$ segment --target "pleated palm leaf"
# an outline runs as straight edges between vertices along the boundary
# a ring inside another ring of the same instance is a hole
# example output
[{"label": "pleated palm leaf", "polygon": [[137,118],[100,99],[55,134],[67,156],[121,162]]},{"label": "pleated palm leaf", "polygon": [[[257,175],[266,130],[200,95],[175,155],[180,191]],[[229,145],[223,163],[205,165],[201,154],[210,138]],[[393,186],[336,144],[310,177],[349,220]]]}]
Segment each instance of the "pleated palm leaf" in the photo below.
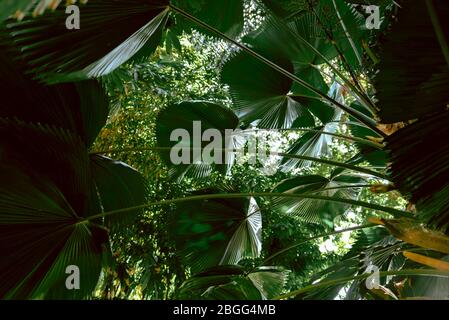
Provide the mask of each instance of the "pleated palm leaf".
[{"label": "pleated palm leaf", "polygon": [[[2,120],[0,127],[2,132],[1,145],[2,154],[1,161],[3,165],[1,176],[2,196],[0,216],[2,232],[1,237],[2,247],[6,253],[2,260],[2,288],[0,295],[6,298],[34,298],[54,294],[52,289],[60,293],[60,297],[72,297],[81,298],[92,293],[99,276],[100,270],[98,263],[101,259],[102,245],[107,243],[107,233],[102,229],[88,223],[83,223],[83,219],[102,211],[93,184],[89,184],[90,172],[88,155],[82,142],[78,136],[62,129],[37,125],[29,125],[22,122]],[[81,284],[85,287],[80,291],[68,291],[62,279],[66,278],[65,268],[71,265],[77,265],[82,271]],[[94,233],[99,237],[100,242],[93,238]],[[27,196],[35,201],[27,202]],[[19,145],[24,151],[16,150]],[[16,275],[11,277],[11,270]],[[92,262],[92,270],[88,265]]]},{"label": "pleated palm leaf", "polygon": [[[358,231],[355,242],[349,252],[339,262],[314,276],[312,281],[315,285],[319,285],[320,283],[340,279],[347,279],[337,284],[332,284],[306,292],[298,297],[304,299],[319,299],[332,300],[337,298],[355,300],[365,297],[369,290],[365,284],[366,279],[351,281],[350,278],[365,273],[369,266],[376,266],[380,271],[385,270],[397,270],[401,268],[404,263],[405,258],[401,254],[402,243],[389,234],[385,229],[379,228]],[[388,292],[386,286],[391,279],[383,278],[379,284],[383,286],[385,290],[384,292]]]},{"label": "pleated palm leaf", "polygon": [[154,1],[150,3],[141,0],[119,1],[100,0],[85,4],[80,9],[82,13],[82,28],[75,30],[67,29],[65,23],[67,16],[63,7],[36,18],[26,18],[22,21],[10,21],[6,24],[9,35],[21,52],[21,57],[27,61],[28,67],[36,76],[49,83],[65,82],[102,76],[111,72],[125,62],[134,57],[147,56],[153,52],[159,43],[168,12],[168,0]]},{"label": "pleated palm leaf", "polygon": [[[256,258],[260,256],[262,245],[262,216],[256,201],[252,198],[244,198],[240,199],[216,199],[191,201],[178,205],[171,217],[171,233],[176,243],[179,253],[186,265],[190,267],[193,272],[198,272],[204,269],[220,265],[237,265],[243,258]],[[220,192],[220,190],[210,190],[207,194]]]},{"label": "pleated palm leaf", "polygon": [[[358,1],[332,0],[323,0],[319,1],[313,0],[283,0],[279,1],[263,0],[264,3],[273,14],[287,21],[293,20],[304,15],[311,15],[316,21],[315,28],[321,29],[323,37],[330,41],[334,41],[334,53],[342,54],[348,65],[355,69],[359,68],[363,57],[363,47],[362,42],[368,38],[367,30],[364,26],[365,21],[364,16],[351,5]],[[387,4],[382,3],[382,7]]]},{"label": "pleated palm leaf", "polygon": [[239,120],[231,110],[218,104],[204,101],[184,102],[170,106],[159,113],[156,128],[157,146],[162,159],[169,168],[169,175],[173,178],[179,180],[185,177],[202,178],[209,176],[215,170],[222,173],[227,173],[235,162],[236,154],[233,150],[239,150],[243,147],[245,139],[238,129]]},{"label": "pleated palm leaf", "polygon": [[[79,29],[69,30],[66,26],[67,15],[64,7],[56,1],[43,0],[39,2],[21,0],[14,3],[8,0],[1,7],[0,21],[9,17],[18,10],[28,11],[34,8],[33,16],[26,14],[23,20],[11,19],[6,22],[7,32],[20,50],[21,56],[28,62],[28,70],[47,83],[57,83],[75,81],[107,75],[126,62],[150,56],[161,42],[170,10],[180,14],[171,20],[171,38],[175,44],[179,42],[178,37],[183,30],[187,31],[194,27],[205,33],[216,35],[218,34],[191,22],[197,18],[219,31],[236,38],[243,28],[243,0],[203,2],[191,1],[162,0],[149,2],[141,0],[113,1],[109,0],[81,1],[80,8],[82,25]],[[47,7],[53,10],[44,11]],[[182,23],[176,24],[175,20]]]},{"label": "pleated palm leaf", "polygon": [[289,272],[278,267],[260,267],[248,273],[241,266],[223,266],[209,269],[194,276],[185,282],[180,288],[178,294],[180,299],[192,299],[192,297],[197,299],[228,300],[262,300],[271,299],[281,294],[288,278]]},{"label": "pleated palm leaf", "polygon": [[[282,181],[274,187],[273,192],[277,193],[310,194],[332,198],[333,197],[341,199],[357,199],[360,191],[357,186],[364,182],[363,176],[348,173],[340,169],[336,169],[329,179],[318,175],[307,175],[295,177]],[[327,200],[292,198],[286,198],[280,197],[274,199],[274,209],[286,214],[295,216],[301,220],[310,223],[322,224],[333,227],[333,222],[336,217],[344,214],[350,208],[350,204],[332,202]]]},{"label": "pleated palm leaf", "polygon": [[[331,156],[331,147],[333,140],[332,134],[337,133],[338,125],[342,114],[341,110],[331,107],[326,112],[326,117],[322,119],[322,125],[313,129],[315,131],[307,132],[294,142],[287,152],[290,155],[294,155],[305,156],[315,158]],[[298,158],[292,158],[284,157],[282,164],[282,170],[287,172],[299,167],[308,167],[314,162]],[[329,96],[338,101],[343,103],[344,99],[342,92],[343,89],[341,85],[334,81],[329,91]],[[316,101],[311,103],[311,107],[321,102]],[[294,127],[300,127],[295,124]]]},{"label": "pleated palm leaf", "polygon": [[[380,111],[379,116],[382,122],[387,124],[406,121],[424,117],[434,112],[444,111],[449,100],[449,93],[446,89],[449,83],[449,68],[437,35],[434,29],[432,19],[428,12],[425,2],[421,1],[415,5],[404,4],[398,14],[397,21],[392,25],[391,29],[380,43],[381,55],[378,67],[379,71],[374,79]],[[443,22],[449,11],[449,7],[445,1],[434,1],[437,12],[437,18],[441,23],[441,37],[445,37],[446,47],[449,33],[449,27]]]},{"label": "pleated palm leaf", "polygon": [[[239,36],[243,30],[244,22],[244,0],[226,0],[204,1],[197,1],[173,0],[172,3],[177,7],[187,12],[210,26],[214,27],[219,31],[233,38],[235,38]],[[217,34],[210,31],[182,17],[177,17],[177,24],[181,26],[181,30],[187,31],[191,28],[194,28],[207,35],[217,37]]]},{"label": "pleated palm leaf", "polygon": [[[379,115],[384,123],[400,122],[399,130],[386,139],[390,174],[395,185],[416,207],[418,216],[440,229],[447,230],[449,225],[449,210],[447,177],[449,173],[447,155],[448,143],[444,138],[447,134],[447,124],[448,118],[446,106],[449,102],[447,90],[449,70],[449,59],[445,58],[449,36],[447,25],[442,23],[445,13],[449,13],[449,5],[443,1],[436,1],[428,8],[423,1],[416,5],[405,4],[399,12],[397,20],[393,25],[382,46],[380,69],[375,81],[380,110]],[[413,60],[413,68],[408,64]]]},{"label": "pleated palm leaf", "polygon": [[[258,128],[290,128],[294,123],[296,127],[310,127],[315,125],[313,114],[323,122],[329,121],[333,112],[333,108],[320,100],[316,94],[294,82],[289,78],[244,52],[239,52],[225,64],[222,73],[222,80],[229,85],[234,103],[234,108],[241,121],[247,124],[257,121]],[[328,87],[320,73],[313,65],[320,64],[324,62],[305,42],[311,45],[323,55],[328,58],[335,56],[332,46],[323,39],[320,30],[314,25],[315,19],[309,15],[305,15],[288,24],[270,16],[259,30],[245,37],[244,41],[254,49],[279,66],[296,75],[321,92],[327,93]],[[303,38],[298,39],[298,35]]]},{"label": "pleated palm leaf", "polygon": [[[111,256],[108,247],[108,233],[110,228],[122,227],[135,217],[136,211],[129,215],[113,216],[102,218],[102,214],[106,209],[111,211],[143,204],[145,192],[143,180],[138,172],[122,163],[108,158],[89,154],[89,149],[105,122],[109,111],[108,103],[102,88],[94,81],[44,87],[23,74],[23,70],[2,51],[1,58],[2,86],[0,90],[5,98],[0,114],[0,160],[1,164],[0,183],[2,190],[0,198],[0,243],[4,254],[0,266],[1,280],[0,296],[7,298],[84,298],[91,295],[99,278],[104,255]],[[68,290],[64,281],[67,277],[66,268],[73,265],[80,269],[81,290]]]}]

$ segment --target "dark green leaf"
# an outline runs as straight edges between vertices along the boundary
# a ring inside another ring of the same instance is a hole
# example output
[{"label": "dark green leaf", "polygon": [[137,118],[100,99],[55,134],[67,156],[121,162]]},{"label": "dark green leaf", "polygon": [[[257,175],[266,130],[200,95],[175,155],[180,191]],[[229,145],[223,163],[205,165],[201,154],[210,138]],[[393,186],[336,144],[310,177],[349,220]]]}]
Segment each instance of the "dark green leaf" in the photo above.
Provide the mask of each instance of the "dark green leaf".
[{"label": "dark green leaf", "polygon": [[[8,167],[0,165],[0,248],[2,252],[2,258],[0,262],[0,296],[12,299],[41,298],[50,297],[79,299],[90,295],[95,287],[100,274],[102,246],[107,240],[107,235],[105,231],[94,226],[79,223],[80,215],[74,211],[71,205],[55,185],[44,177],[36,175],[32,172],[20,171],[14,167]],[[72,264],[80,268],[80,290],[67,290],[65,283],[68,276],[65,269]]]},{"label": "dark green leaf", "polygon": [[255,258],[260,255],[262,244],[261,234],[262,230],[262,218],[257,203],[252,199],[220,199],[204,201],[192,201],[178,205],[172,216],[171,233],[175,240],[180,254],[187,265],[195,272],[201,271],[211,266],[236,264],[243,258]]},{"label": "dark green leaf", "polygon": [[29,67],[36,76],[50,83],[74,81],[83,79],[103,76],[111,72],[134,56],[147,56],[153,52],[159,42],[168,12],[168,0],[157,0],[150,3],[142,0],[125,0],[118,1],[99,0],[87,3],[80,8],[81,14],[81,29],[70,30],[66,28],[65,23],[67,16],[63,7],[38,18],[28,19],[21,22],[8,24],[8,31],[12,39],[21,50],[22,56],[28,63]]},{"label": "dark green leaf", "polygon": [[[243,52],[240,52],[226,63],[222,72],[222,80],[229,85],[234,103],[234,107],[242,121],[249,123],[259,120],[258,127],[263,128],[286,128],[291,127],[294,121],[296,127],[308,127],[314,125],[314,120],[311,113],[324,118],[323,115],[329,114],[332,108],[319,100],[314,100],[320,98],[314,93],[283,75],[275,70]],[[325,61],[311,47],[318,51],[326,58],[333,58],[336,54],[331,44],[323,39],[320,29],[316,27],[316,21],[313,16],[307,14],[287,24],[275,18],[269,18],[258,30],[243,38],[253,49],[261,53],[279,66],[296,75],[316,89],[326,94],[328,91],[328,87],[319,71],[314,67]]]},{"label": "dark green leaf", "polygon": [[[139,172],[122,162],[105,157],[96,155],[91,157],[92,174],[104,211],[112,211],[132,207],[139,206],[145,203],[145,199],[146,191],[143,178]],[[114,216],[108,216],[106,225],[115,228],[122,225],[125,220],[128,224],[136,219],[141,210],[134,210]]]},{"label": "dark green leaf", "polygon": [[[157,143],[158,147],[167,149],[159,151],[164,162],[170,167],[170,175],[174,178],[182,179],[184,176],[200,178],[208,176],[214,169],[225,173],[228,169],[228,165],[232,165],[234,157],[234,153],[223,150],[216,154],[212,152],[207,153],[205,149],[209,144],[213,143],[218,146],[217,149],[232,149],[237,146],[238,140],[234,135],[229,135],[229,139],[226,139],[226,130],[235,130],[238,125],[238,119],[231,110],[213,103],[197,101],[185,102],[170,106],[158,115],[156,130]],[[216,129],[221,136],[203,140],[203,136],[208,129]],[[186,156],[184,163],[174,164],[173,157],[182,157]],[[198,128],[198,132],[194,132],[194,126]],[[210,156],[214,159],[204,159]],[[177,134],[184,135],[183,138]],[[177,152],[175,148],[179,149]]]},{"label": "dark green leaf", "polygon": [[[378,65],[379,71],[375,78],[375,86],[380,109],[379,115],[383,123],[392,123],[424,117],[430,113],[445,110],[449,99],[449,67],[446,63],[429,16],[427,10],[425,1],[420,1],[416,3],[404,3],[397,16],[397,22],[393,24],[389,33],[381,44],[381,61]],[[442,1],[433,1],[441,21],[444,21],[449,14],[449,3]],[[442,24],[447,44],[449,37],[449,23]]]},{"label": "dark green leaf", "polygon": [[[242,32],[244,23],[243,10],[244,9],[243,0],[216,0],[212,1],[204,0],[177,0],[179,1],[174,1],[175,5],[191,14],[205,23],[233,38],[237,37]],[[189,28],[193,27],[206,34],[217,37],[217,34],[211,32],[188,21],[183,21],[182,25],[185,28]]]},{"label": "dark green leaf", "polygon": [[73,209],[79,216],[84,217],[100,211],[97,205],[91,207],[96,196],[94,188],[90,183],[91,175],[87,150],[79,136],[63,129],[50,126],[28,123],[0,118],[0,162],[20,168],[24,168],[42,175],[54,183],[63,194]]},{"label": "dark green leaf", "polygon": [[246,276],[243,268],[236,266],[223,266],[210,269],[194,276],[185,282],[181,287],[179,291],[179,298],[184,299],[191,299],[194,297],[201,297],[201,299],[226,300],[253,300],[270,299],[280,294],[283,289],[288,276],[288,272],[277,267],[261,267]]},{"label": "dark green leaf", "polygon": [[267,7],[269,9],[278,16],[284,18],[290,18],[304,12],[308,7],[305,0],[261,0]]},{"label": "dark green leaf", "polygon": [[14,62],[11,56],[14,52],[9,53],[3,45],[0,49],[0,72],[2,76],[0,80],[0,93],[2,97],[2,107],[0,111],[0,117],[18,118],[24,121],[47,124],[66,129],[78,134],[84,141],[87,146],[91,146],[105,123],[109,112],[109,103],[102,87],[94,80],[83,81],[75,84],[66,84],[47,86],[38,83],[25,74],[24,66],[18,61]]}]

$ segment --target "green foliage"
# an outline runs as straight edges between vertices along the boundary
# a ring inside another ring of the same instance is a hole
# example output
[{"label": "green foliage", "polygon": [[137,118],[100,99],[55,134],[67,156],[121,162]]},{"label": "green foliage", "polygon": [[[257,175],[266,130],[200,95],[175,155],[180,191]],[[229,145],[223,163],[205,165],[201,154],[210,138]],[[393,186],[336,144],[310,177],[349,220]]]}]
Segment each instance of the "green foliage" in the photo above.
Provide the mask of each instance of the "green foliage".
[{"label": "green foliage", "polygon": [[[426,287],[427,277],[448,275],[419,264],[402,251],[417,251],[435,259],[447,259],[442,252],[430,252],[432,238],[447,244],[448,216],[447,141],[435,137],[446,136],[447,104],[448,32],[440,21],[448,6],[440,0],[416,5],[379,0],[383,21],[380,30],[366,30],[363,1],[268,1],[182,1],[100,0],[82,4],[81,30],[66,30],[64,6],[47,11],[47,2],[3,1],[0,5],[0,91],[3,97],[0,110],[0,250],[0,297],[28,299],[267,299],[295,297],[301,299],[397,299],[420,296],[447,297],[447,278]],[[201,137],[207,129],[216,129],[226,138],[226,129],[239,131],[229,141],[218,141],[212,156],[221,156],[222,163],[207,163],[197,156],[212,145],[207,140],[196,146],[193,125],[201,121]],[[250,138],[270,138],[267,163],[246,161],[235,149],[250,150]],[[66,290],[66,270],[71,264],[81,269],[81,290]],[[365,285],[369,266],[376,266],[384,276],[376,289]],[[170,151],[182,144],[191,164],[173,163]],[[189,137],[180,143],[171,137],[177,128]],[[390,220],[392,215],[406,220]]]},{"label": "green foliage", "polygon": [[[363,185],[363,177],[348,174],[341,170],[336,170],[329,179],[319,175],[299,176],[285,180],[274,187],[273,191],[280,193],[284,192],[302,194],[313,194],[331,197],[341,198],[356,199],[358,196],[357,186]],[[275,208],[286,214],[293,215],[306,222],[313,223],[322,223],[333,228],[333,222],[336,216],[343,215],[350,206],[340,203],[333,203],[325,200],[303,199],[288,199],[280,198],[276,200]]]},{"label": "green foliage", "polygon": [[20,1],[12,0],[4,0],[6,1],[2,1],[0,8],[0,21],[2,21],[8,18],[19,10],[21,11],[25,11],[30,8],[31,8],[34,1],[32,0],[18,0]]},{"label": "green foliage", "polygon": [[[157,119],[156,128],[157,146],[161,148],[166,148],[160,151],[161,156],[164,161],[170,168],[169,174],[174,178],[180,179],[184,177],[202,178],[211,174],[212,170],[217,170],[224,173],[227,171],[227,164],[232,165],[231,161],[233,154],[229,154],[226,149],[234,149],[236,144],[235,139],[229,135],[228,142],[225,138],[227,129],[231,131],[237,128],[238,124],[238,120],[234,113],[222,106],[212,103],[197,101],[191,102],[183,102],[169,107],[160,112]],[[211,136],[207,139],[202,139],[209,129],[217,129],[224,141],[216,141],[217,137]],[[211,142],[217,144],[223,151],[218,154],[214,154],[211,150],[206,149]],[[186,160],[190,164],[177,164],[173,165],[173,158],[172,153],[176,153],[176,156]],[[180,136],[173,137],[173,133]],[[205,156],[212,159],[203,159]],[[220,161],[215,161],[218,157]]]},{"label": "green foliage", "polygon": [[[111,159],[103,158],[101,166],[97,157],[89,158],[89,148],[105,123],[109,110],[109,102],[101,86],[93,80],[72,84],[44,86],[24,75],[20,64],[14,65],[9,55],[3,50],[1,57],[4,74],[9,76],[1,90],[6,99],[0,116],[1,148],[1,180],[2,194],[0,215],[2,232],[1,241],[4,254],[1,269],[6,278],[0,292],[0,296],[8,298],[82,298],[91,296],[97,284],[103,263],[110,254],[108,247],[108,231],[100,217],[105,208],[112,210],[123,208],[121,203],[114,201],[131,182],[136,198],[126,204],[141,205],[144,201],[143,185],[136,184],[136,176],[133,181],[119,181],[123,164],[114,163]],[[70,264],[87,271],[80,280],[81,290],[69,291],[65,286],[66,269]],[[14,99],[14,92],[22,93],[23,99]],[[106,191],[105,184],[116,184],[115,188]],[[118,223],[111,220],[113,227]]]},{"label": "green foliage", "polygon": [[[317,96],[260,61],[248,55],[244,52],[240,52],[223,66],[222,80],[229,85],[236,111],[244,123],[249,124],[258,119],[258,128],[290,128],[294,123],[296,127],[308,127],[316,125],[312,113],[322,121],[329,120],[333,110],[329,105],[309,98]],[[258,29],[243,39],[254,49],[264,54],[268,58],[286,70],[295,74],[322,92],[327,92],[327,86],[320,72],[311,65],[323,63],[310,48],[305,45],[303,40],[290,41],[298,37],[304,37],[304,41],[310,43],[325,52],[333,50],[331,45],[320,39],[319,31],[308,28],[315,22],[307,16],[304,16],[288,25],[271,17]]]},{"label": "green foliage", "polygon": [[237,199],[201,201],[192,201],[183,206],[177,208],[176,212],[171,213],[170,231],[176,238],[176,244],[180,254],[186,265],[190,266],[191,270],[195,273],[209,267],[220,265],[237,265],[243,258],[256,258],[260,256],[262,244],[261,234],[262,230],[262,218],[257,202],[253,198],[247,199]]},{"label": "green foliage", "polygon": [[[379,115],[384,123],[392,123],[426,117],[429,113],[442,112],[446,109],[449,94],[446,89],[449,82],[449,67],[444,57],[429,15],[423,15],[427,10],[425,2],[421,2],[413,6],[406,6],[400,11],[397,21],[392,26],[392,30],[381,43],[384,59],[382,59],[378,67],[380,71],[375,78],[375,84],[380,110]],[[449,12],[449,6],[442,1],[436,1],[438,14],[442,20]],[[447,37],[449,33],[449,28],[446,24],[442,24],[444,33]],[[423,52],[420,48],[426,48]]]},{"label": "green foliage", "polygon": [[[358,231],[356,236],[356,240],[351,249],[339,262],[325,270],[315,275],[313,280],[327,281],[341,278],[354,276],[365,273],[365,270],[371,265],[378,267],[381,270],[388,270],[396,268],[402,264],[396,260],[404,262],[404,258],[400,254],[401,243],[398,240],[391,236],[384,230],[379,228]],[[334,286],[330,285],[316,291],[312,290],[302,297],[306,299],[321,299],[330,300],[338,297],[348,299],[356,300],[364,296],[368,290],[364,284],[364,281],[353,281],[349,286],[347,282]],[[379,284],[385,286],[385,282]]]},{"label": "green foliage", "polygon": [[[238,36],[243,31],[244,18],[244,14],[243,10],[244,2],[243,0],[217,0],[213,1],[201,0],[174,0],[173,4],[191,14],[202,21],[222,32],[234,38]],[[186,19],[182,19],[182,25],[183,29],[190,28],[196,28],[202,32],[212,36],[217,36],[217,35],[193,23]]]},{"label": "green foliage", "polygon": [[[82,7],[84,25],[78,30],[69,30],[65,24],[66,18],[65,9],[61,7],[52,13],[48,13],[39,18],[27,18],[22,22],[12,22],[7,24],[7,28],[12,40],[22,51],[31,71],[47,82],[52,83],[66,82],[103,76],[111,72],[134,56],[147,56],[153,52],[160,40],[167,15],[168,0],[147,2],[140,0],[110,2],[106,0],[102,0],[87,4]],[[77,47],[75,51],[73,47],[75,43]]]},{"label": "green foliage", "polygon": [[[145,201],[146,195],[146,191],[141,174],[133,168],[122,162],[118,161],[102,156],[92,155],[90,160],[92,165],[92,174],[96,189],[101,198],[101,204],[104,211],[108,212],[142,205]],[[105,225],[112,229],[117,227],[121,227],[125,222],[129,224],[134,221],[141,210],[131,210],[119,216],[113,215],[105,216]]]},{"label": "green foliage", "polygon": [[234,266],[225,266],[211,269],[194,276],[183,284],[180,289],[179,296],[180,299],[192,299],[192,293],[194,297],[200,297],[207,300],[251,300],[270,299],[276,297],[283,289],[286,279],[288,273],[279,268],[271,267],[261,267],[247,274],[242,267]]}]

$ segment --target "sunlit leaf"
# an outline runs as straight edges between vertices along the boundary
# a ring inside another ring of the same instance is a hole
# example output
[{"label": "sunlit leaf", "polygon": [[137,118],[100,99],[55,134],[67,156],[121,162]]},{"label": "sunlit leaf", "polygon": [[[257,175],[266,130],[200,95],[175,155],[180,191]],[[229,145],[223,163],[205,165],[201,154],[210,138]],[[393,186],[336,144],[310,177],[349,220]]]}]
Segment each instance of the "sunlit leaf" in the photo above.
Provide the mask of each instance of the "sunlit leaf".
[{"label": "sunlit leaf", "polygon": [[[311,175],[299,176],[284,180],[274,187],[273,192],[282,192],[300,194],[309,194],[346,199],[356,199],[360,190],[353,186],[361,183],[365,180],[359,176],[338,171],[328,179],[324,177],[316,175]],[[283,213],[296,216],[301,220],[311,223],[324,224],[332,227],[334,218],[345,213],[351,206],[343,203],[334,203],[325,200],[309,199],[281,198],[275,198],[275,209]]]},{"label": "sunlit leaf", "polygon": [[196,275],[184,282],[179,291],[179,297],[182,299],[191,299],[193,295],[202,299],[225,300],[254,300],[269,299],[280,294],[283,289],[289,272],[277,267],[261,267],[246,275],[243,268],[238,266],[223,266],[210,269]]},{"label": "sunlit leaf", "polygon": [[389,219],[391,220],[382,219],[381,222],[395,237],[403,241],[423,248],[435,250],[444,253],[449,253],[449,237],[440,232],[433,231],[424,227],[415,221],[407,219]]}]

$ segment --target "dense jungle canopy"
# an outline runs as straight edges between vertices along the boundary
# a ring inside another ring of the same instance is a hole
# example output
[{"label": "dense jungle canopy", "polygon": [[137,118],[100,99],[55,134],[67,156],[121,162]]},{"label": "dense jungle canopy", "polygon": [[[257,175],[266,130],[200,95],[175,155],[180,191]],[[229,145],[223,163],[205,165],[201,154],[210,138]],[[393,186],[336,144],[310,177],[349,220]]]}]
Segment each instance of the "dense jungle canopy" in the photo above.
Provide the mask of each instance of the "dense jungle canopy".
[{"label": "dense jungle canopy", "polygon": [[[449,142],[449,44],[449,2],[440,0],[407,1],[377,0],[94,0],[84,1],[0,0],[0,257],[0,297],[4,299],[226,299],[248,300],[285,299],[449,299]],[[69,266],[75,266],[80,278],[68,284]]]}]

